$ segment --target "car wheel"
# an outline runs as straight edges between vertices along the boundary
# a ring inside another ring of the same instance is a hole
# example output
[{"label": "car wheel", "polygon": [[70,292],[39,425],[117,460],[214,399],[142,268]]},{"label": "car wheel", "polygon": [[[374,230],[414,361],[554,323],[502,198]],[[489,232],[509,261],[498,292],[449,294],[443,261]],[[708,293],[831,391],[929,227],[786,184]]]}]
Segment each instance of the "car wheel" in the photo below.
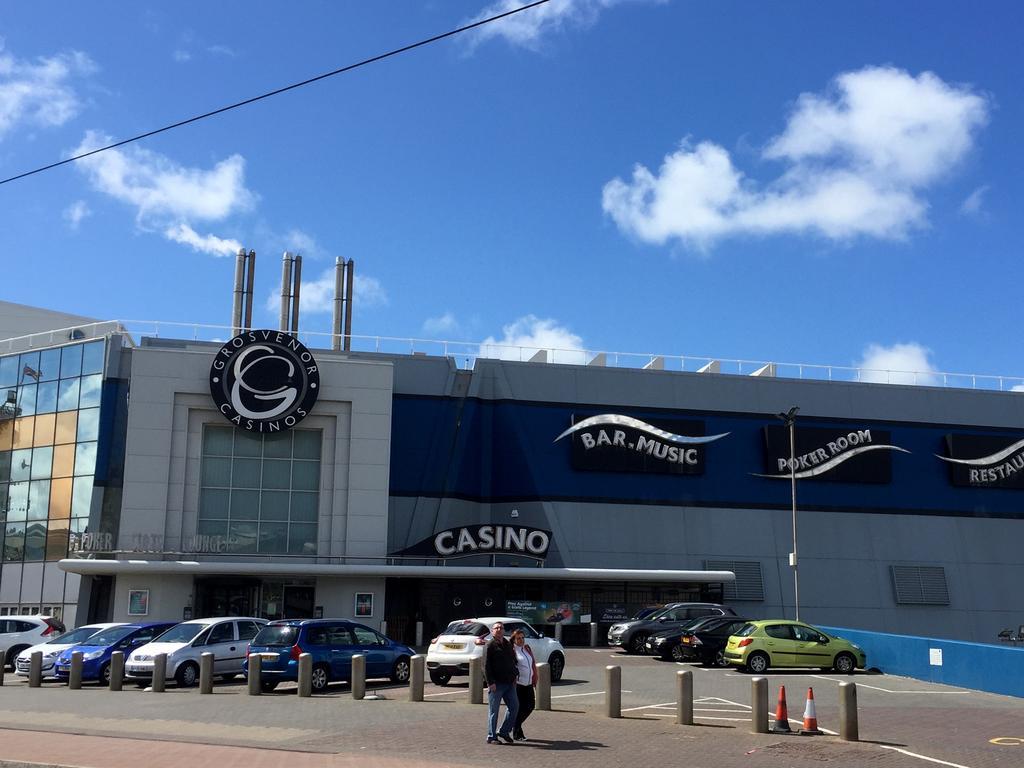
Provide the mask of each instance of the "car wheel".
[{"label": "car wheel", "polygon": [[751,654],[747,657],[746,667],[748,671],[757,674],[763,673],[768,669],[770,662],[769,656],[765,653],[759,651]]},{"label": "car wheel", "polygon": [[109,687],[111,678],[111,665],[108,663],[103,665],[99,671],[97,681],[100,686]]},{"label": "car wheel", "polygon": [[410,659],[406,656],[400,656],[395,662],[390,677],[391,681],[395,683],[407,683],[410,678]]},{"label": "car wheel", "polygon": [[311,674],[311,687],[313,693],[321,693],[326,691],[330,678],[329,671],[327,667],[321,664],[314,667]]},{"label": "car wheel", "polygon": [[186,688],[195,686],[199,677],[199,667],[193,662],[186,662],[179,667],[175,674],[175,680],[179,687]]},{"label": "car wheel", "polygon": [[674,661],[679,662],[683,662],[685,659],[684,651],[681,645],[675,645],[671,650],[671,657]]},{"label": "car wheel", "polygon": [[632,637],[629,643],[629,651],[635,654],[642,655],[646,655],[646,642],[649,636],[647,633],[639,632]]},{"label": "car wheel", "polygon": [[277,688],[279,681],[275,680],[261,680],[260,686],[262,691],[266,693],[272,692]]},{"label": "car wheel", "polygon": [[561,680],[565,666],[565,660],[561,653],[556,652],[551,655],[548,661],[552,682],[557,682]]},{"label": "car wheel", "polygon": [[447,672],[435,670],[430,670],[429,675],[431,680],[434,684],[442,687],[447,685],[451,679],[451,674]]},{"label": "car wheel", "polygon": [[713,664],[717,667],[724,668],[730,666],[724,655],[724,651],[720,650],[715,653]]},{"label": "car wheel", "polygon": [[13,646],[8,652],[5,658],[4,665],[10,667],[12,671],[16,669],[16,661],[21,652],[27,649],[30,646]]},{"label": "car wheel", "polygon": [[853,674],[856,668],[856,660],[851,654],[843,652],[837,655],[834,662],[833,668],[837,674]]}]

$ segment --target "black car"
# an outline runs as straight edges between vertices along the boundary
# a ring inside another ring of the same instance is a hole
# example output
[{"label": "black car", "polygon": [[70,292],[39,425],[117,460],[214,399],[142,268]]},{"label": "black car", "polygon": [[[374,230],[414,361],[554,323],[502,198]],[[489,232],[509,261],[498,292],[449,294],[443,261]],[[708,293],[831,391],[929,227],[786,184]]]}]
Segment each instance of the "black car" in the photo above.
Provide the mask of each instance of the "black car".
[{"label": "black car", "polygon": [[646,652],[660,657],[665,660],[684,661],[683,656],[679,652],[680,644],[684,633],[689,633],[711,622],[716,622],[725,618],[717,615],[694,618],[678,626],[652,634],[647,639],[645,644]]},{"label": "black car", "polygon": [[714,615],[724,616],[736,614],[732,608],[713,603],[674,603],[645,619],[614,624],[609,630],[608,641],[610,645],[622,647],[631,653],[642,654],[646,652],[646,641],[650,635],[668,629],[675,629],[691,619]]},{"label": "black car", "polygon": [[697,661],[707,666],[724,667],[728,665],[723,655],[729,636],[736,634],[750,619],[734,617],[721,617],[680,633],[680,643],[671,652],[674,660]]}]

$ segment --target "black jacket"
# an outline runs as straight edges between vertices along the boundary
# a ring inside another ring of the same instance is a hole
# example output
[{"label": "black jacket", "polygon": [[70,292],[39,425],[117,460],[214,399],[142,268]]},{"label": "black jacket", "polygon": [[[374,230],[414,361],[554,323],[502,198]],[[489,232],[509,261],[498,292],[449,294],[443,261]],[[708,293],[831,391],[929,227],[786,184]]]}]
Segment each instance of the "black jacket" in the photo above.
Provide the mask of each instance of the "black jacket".
[{"label": "black jacket", "polygon": [[485,652],[485,665],[484,674],[487,685],[515,683],[518,675],[517,663],[514,649],[510,641],[504,638],[500,641],[492,640],[487,646]]}]

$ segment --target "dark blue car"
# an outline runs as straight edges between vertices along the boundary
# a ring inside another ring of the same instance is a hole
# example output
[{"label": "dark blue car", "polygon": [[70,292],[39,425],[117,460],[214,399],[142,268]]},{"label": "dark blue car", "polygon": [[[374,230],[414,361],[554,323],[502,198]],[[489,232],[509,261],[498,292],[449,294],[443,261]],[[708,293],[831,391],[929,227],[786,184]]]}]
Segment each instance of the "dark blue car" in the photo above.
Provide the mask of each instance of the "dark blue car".
[{"label": "dark blue car", "polygon": [[112,654],[116,651],[122,651],[126,658],[132,650],[152,641],[156,637],[175,625],[178,622],[149,622],[120,625],[101,631],[80,644],[62,651],[55,662],[55,676],[66,681],[70,676],[72,653],[80,650],[83,654],[83,681],[94,680],[103,685],[108,685],[110,678],[110,665]]},{"label": "dark blue car", "polygon": [[[366,678],[388,678],[397,683],[408,682],[410,673],[410,658],[416,652],[409,647],[395,642],[364,625],[345,619],[317,619],[313,620],[282,620],[272,622],[264,626],[250,644],[248,656],[259,654],[261,658],[263,691],[271,691],[282,681],[297,681],[299,654],[308,653],[312,655],[312,687],[314,692],[323,692],[330,682],[351,679],[351,661],[354,654],[363,654],[366,658]],[[243,667],[248,671],[248,657]]]}]

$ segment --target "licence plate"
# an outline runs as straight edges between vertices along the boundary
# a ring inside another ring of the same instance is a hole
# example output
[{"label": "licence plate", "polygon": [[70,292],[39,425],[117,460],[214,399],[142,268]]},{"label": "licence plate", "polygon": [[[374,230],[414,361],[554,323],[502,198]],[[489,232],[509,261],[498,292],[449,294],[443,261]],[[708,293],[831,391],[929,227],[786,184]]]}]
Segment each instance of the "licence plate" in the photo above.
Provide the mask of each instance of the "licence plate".
[{"label": "licence plate", "polygon": [[145,671],[145,667],[138,665],[126,665],[126,670],[130,672],[138,672]]},{"label": "licence plate", "polygon": [[464,645],[457,643],[444,643],[443,645],[446,650],[453,650],[458,651],[464,649]]},{"label": "licence plate", "polygon": [[279,660],[280,656],[278,653],[261,653],[259,654],[252,654],[254,655],[258,655],[264,660],[275,661]]}]

